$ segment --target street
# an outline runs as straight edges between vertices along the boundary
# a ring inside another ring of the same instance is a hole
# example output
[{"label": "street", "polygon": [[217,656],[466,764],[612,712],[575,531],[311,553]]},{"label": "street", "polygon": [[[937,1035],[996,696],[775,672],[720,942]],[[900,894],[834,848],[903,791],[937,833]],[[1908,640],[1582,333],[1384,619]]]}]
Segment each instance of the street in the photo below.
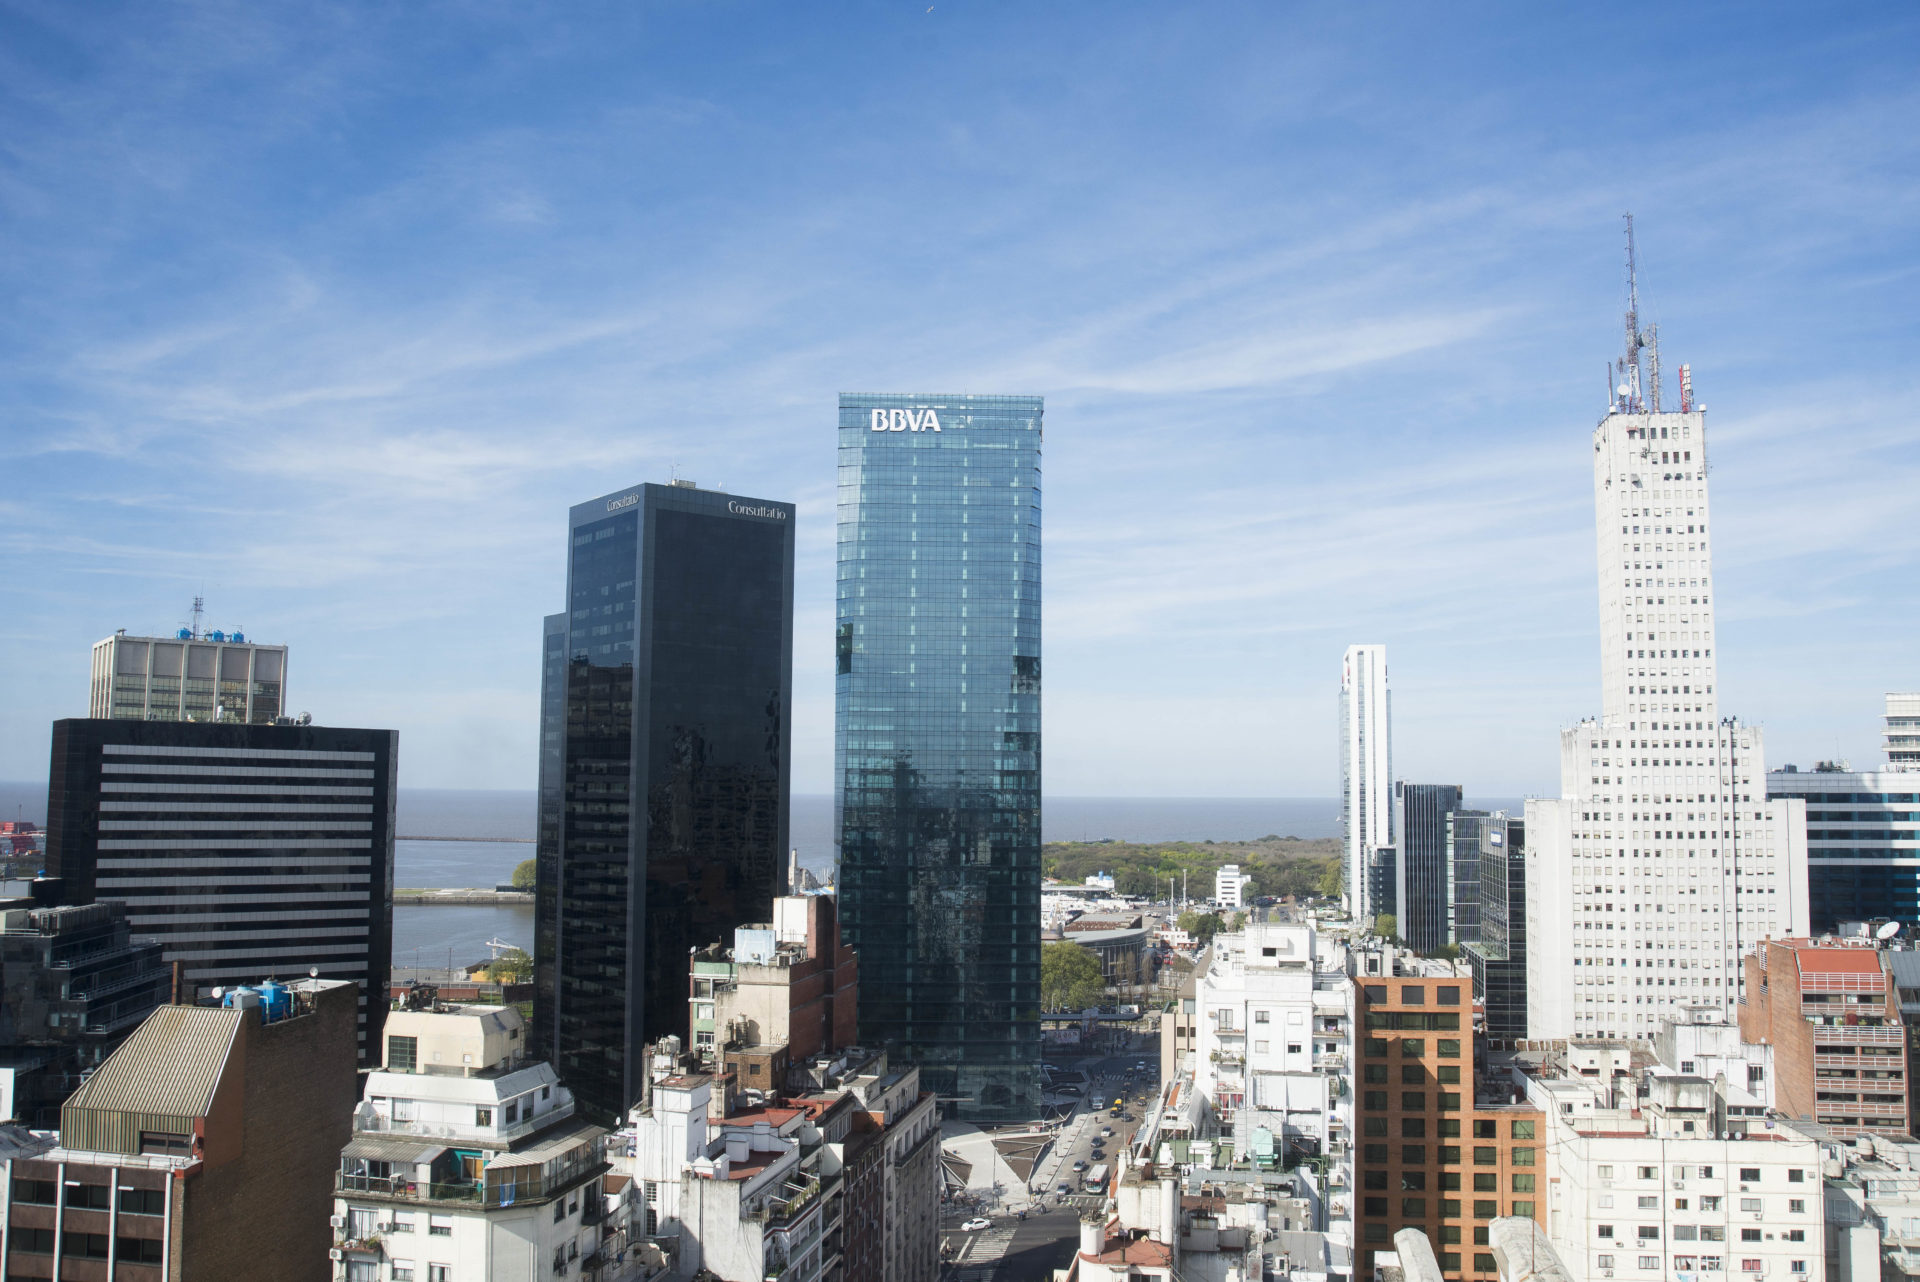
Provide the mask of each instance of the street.
[{"label": "street", "polygon": [[[941,1246],[944,1278],[957,1282],[1038,1282],[1066,1264],[1073,1252],[1080,1212],[1099,1207],[1102,1198],[1083,1187],[1087,1169],[1104,1162],[1111,1169],[1132,1138],[1144,1110],[1153,1106],[1158,1089],[1158,1043],[1147,1033],[1129,1039],[1135,1049],[1082,1056],[1056,1048],[1048,1050],[1046,1062],[1062,1071],[1054,1075],[1054,1085],[1078,1089],[1078,1096],[1047,1091],[1046,1102],[1074,1105],[1071,1116],[1062,1118],[1059,1134],[1031,1175],[1026,1217],[994,1213],[988,1229],[965,1232],[959,1226],[982,1212],[960,1206],[943,1214]],[[1117,1097],[1132,1120],[1109,1117],[1108,1109]],[[1005,1204],[1017,1212],[1021,1205],[1009,1198]]]}]

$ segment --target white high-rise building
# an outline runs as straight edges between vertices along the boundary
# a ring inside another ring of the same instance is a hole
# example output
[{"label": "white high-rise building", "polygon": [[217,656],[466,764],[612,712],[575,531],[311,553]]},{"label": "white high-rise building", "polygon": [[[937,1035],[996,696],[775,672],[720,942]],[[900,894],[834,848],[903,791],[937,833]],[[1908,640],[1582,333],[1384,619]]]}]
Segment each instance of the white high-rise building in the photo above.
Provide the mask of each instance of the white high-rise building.
[{"label": "white high-rise building", "polygon": [[1380,909],[1370,893],[1368,871],[1376,852],[1394,844],[1391,830],[1393,802],[1390,744],[1390,702],[1385,650],[1383,645],[1352,645],[1344,653],[1341,692],[1342,813],[1344,842],[1342,868],[1347,907],[1357,920],[1368,923]]},{"label": "white high-rise building", "polygon": [[1657,352],[1648,392],[1640,391],[1640,352],[1653,346],[1630,308],[1617,397],[1592,433],[1600,587],[1604,714],[1561,732],[1562,798],[1526,802],[1529,1037],[1651,1037],[1676,1006],[1712,1003],[1731,1013],[1738,997],[1741,959],[1761,938],[1808,931],[1805,802],[1769,801],[1761,731],[1718,710],[1705,418],[1692,402],[1689,369],[1681,366],[1681,408],[1668,412],[1659,405]]}]

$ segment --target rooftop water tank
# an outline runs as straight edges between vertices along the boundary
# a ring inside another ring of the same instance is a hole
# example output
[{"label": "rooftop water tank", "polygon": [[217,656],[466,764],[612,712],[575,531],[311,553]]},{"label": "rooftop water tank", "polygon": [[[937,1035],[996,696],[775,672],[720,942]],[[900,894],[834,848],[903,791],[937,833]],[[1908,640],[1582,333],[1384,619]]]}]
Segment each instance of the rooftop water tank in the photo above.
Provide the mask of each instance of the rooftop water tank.
[{"label": "rooftop water tank", "polygon": [[216,642],[224,642],[226,638],[224,632],[219,630],[215,630],[207,633],[207,639]]},{"label": "rooftop water tank", "polygon": [[262,1005],[261,993],[247,986],[234,986],[226,990],[221,999],[222,1005],[227,1008],[236,1009],[256,1009]]},{"label": "rooftop water tank", "polygon": [[178,628],[176,635],[179,640],[188,640],[192,639],[192,629],[187,627]]},{"label": "rooftop water tank", "polygon": [[236,630],[231,635],[230,640],[234,643],[243,643],[245,639],[243,633]]},{"label": "rooftop water tank", "polygon": [[258,986],[264,1008],[263,1013],[263,1022],[271,1022],[284,1018],[291,1014],[292,1001],[290,988],[271,979]]}]

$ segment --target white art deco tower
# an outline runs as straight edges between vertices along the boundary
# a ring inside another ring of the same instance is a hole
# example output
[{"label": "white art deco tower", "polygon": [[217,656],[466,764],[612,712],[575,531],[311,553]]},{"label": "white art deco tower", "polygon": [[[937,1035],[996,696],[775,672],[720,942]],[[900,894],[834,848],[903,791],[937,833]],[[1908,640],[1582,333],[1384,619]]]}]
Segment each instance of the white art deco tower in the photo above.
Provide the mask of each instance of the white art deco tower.
[{"label": "white art deco tower", "polygon": [[[1604,714],[1561,732],[1562,797],[1527,801],[1528,1038],[1648,1037],[1676,1006],[1711,1006],[1732,1019],[1743,957],[1763,937],[1807,932],[1808,914],[1804,802],[1768,801],[1761,731],[1718,711],[1706,422],[1693,400],[1688,366],[1680,366],[1680,408],[1672,412],[1661,405],[1656,331],[1640,330],[1628,223],[1630,301],[1625,356],[1612,368],[1613,398],[1592,436],[1598,550]],[[1641,353],[1649,362],[1643,391]]]},{"label": "white art deco tower", "polygon": [[1357,920],[1368,923],[1387,907],[1375,901],[1369,874],[1378,851],[1393,845],[1391,829],[1393,802],[1390,745],[1390,707],[1385,649],[1383,645],[1352,645],[1344,654],[1341,693],[1341,734],[1343,847],[1342,872],[1348,910]]}]

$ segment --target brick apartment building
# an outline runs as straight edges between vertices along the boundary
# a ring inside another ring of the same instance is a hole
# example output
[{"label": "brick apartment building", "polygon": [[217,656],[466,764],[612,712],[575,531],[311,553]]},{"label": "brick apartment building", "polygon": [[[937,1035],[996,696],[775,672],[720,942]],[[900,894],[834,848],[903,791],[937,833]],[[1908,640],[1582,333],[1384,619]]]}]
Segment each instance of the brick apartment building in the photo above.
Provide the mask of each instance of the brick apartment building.
[{"label": "brick apartment building", "polygon": [[1489,1222],[1499,1216],[1523,1216],[1545,1224],[1542,1113],[1533,1105],[1512,1103],[1512,1089],[1477,1080],[1470,976],[1433,966],[1428,973],[1354,978],[1358,1069],[1355,1106],[1358,1151],[1355,1172],[1356,1277],[1372,1277],[1375,1252],[1392,1249],[1393,1234],[1409,1226],[1427,1233],[1447,1279],[1493,1282],[1499,1272],[1489,1241]]},{"label": "brick apartment building", "polygon": [[1911,1132],[1912,1102],[1904,1027],[1897,987],[1886,972],[1885,954],[1868,944],[1817,943],[1802,939],[1766,941],[1744,959],[1744,994],[1738,1010],[1742,1040],[1773,1046],[1774,1104],[1787,1118],[1820,1123],[1837,1138]]},{"label": "brick apartment building", "polygon": [[[834,899],[828,896],[791,896],[773,900],[773,922],[737,928],[730,947],[718,941],[692,955],[689,972],[693,1051],[748,1090],[779,1091],[803,1085],[805,1065],[855,1043],[859,973],[856,953],[840,936]],[[790,1082],[790,1069],[802,1074]]]},{"label": "brick apartment building", "polygon": [[278,1282],[323,1282],[332,1275],[327,1207],[356,1099],[358,993],[353,983],[302,979],[270,989],[261,1000],[231,1007],[161,1006],[107,1058],[62,1110],[59,1136],[8,1154],[4,1276],[10,1279],[60,1278],[74,1282],[159,1282],[163,1279],[273,1278]]}]

